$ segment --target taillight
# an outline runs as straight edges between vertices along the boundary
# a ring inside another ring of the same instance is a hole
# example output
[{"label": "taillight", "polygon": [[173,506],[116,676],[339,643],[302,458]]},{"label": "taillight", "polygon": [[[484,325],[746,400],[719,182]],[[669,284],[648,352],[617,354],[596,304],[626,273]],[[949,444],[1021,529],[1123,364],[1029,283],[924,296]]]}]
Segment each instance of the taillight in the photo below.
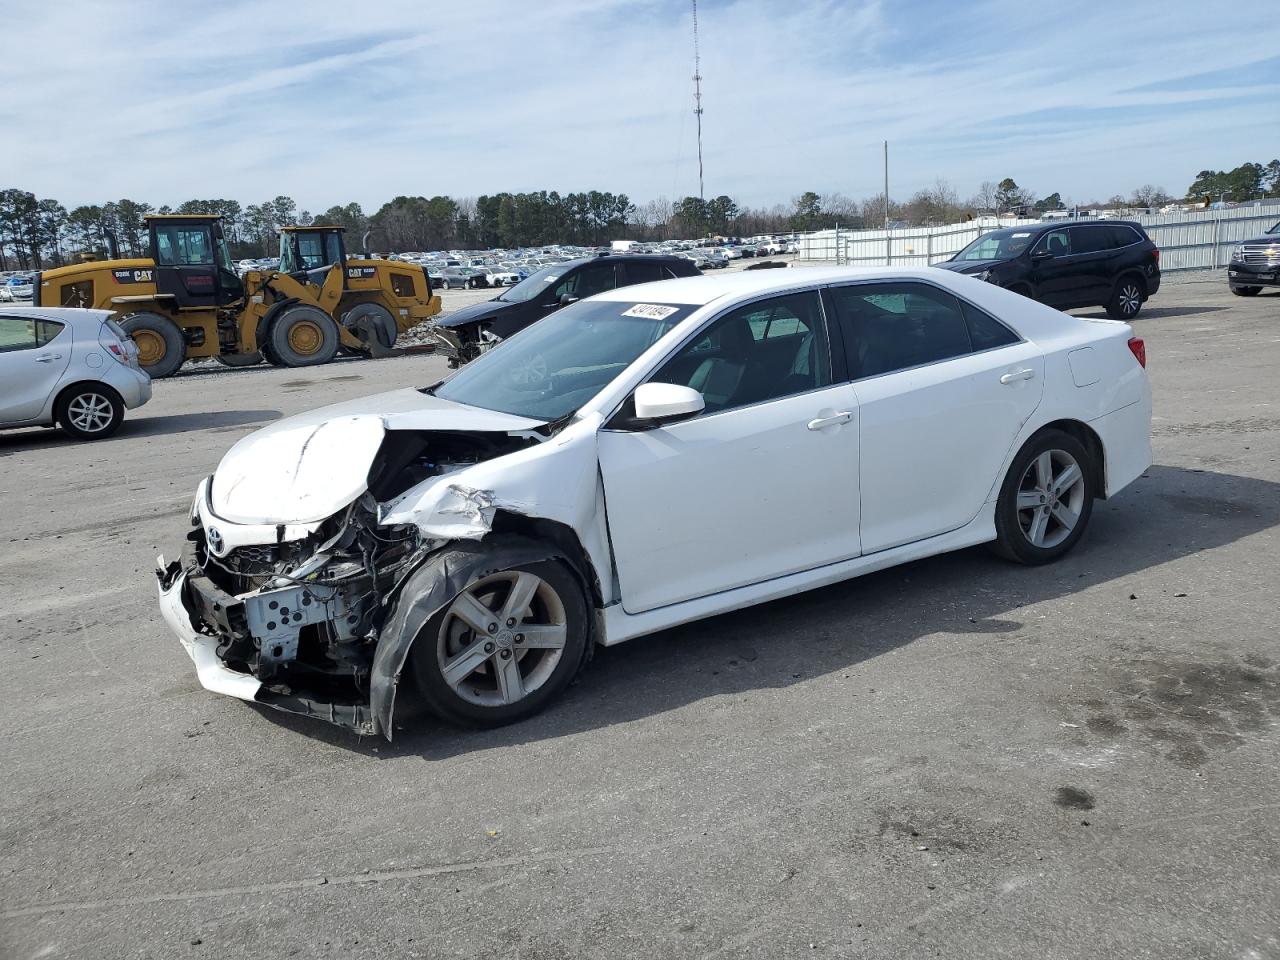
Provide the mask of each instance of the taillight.
[{"label": "taillight", "polygon": [[121,363],[128,364],[128,357],[124,343],[105,323],[100,331],[99,344]]},{"label": "taillight", "polygon": [[1145,343],[1143,339],[1138,337],[1133,337],[1128,340],[1128,346],[1134,356],[1142,367],[1146,369],[1146,354]]},{"label": "taillight", "polygon": [[1154,247],[1152,252],[1154,257],[1155,263],[1158,266],[1160,262],[1160,250],[1158,247]]}]

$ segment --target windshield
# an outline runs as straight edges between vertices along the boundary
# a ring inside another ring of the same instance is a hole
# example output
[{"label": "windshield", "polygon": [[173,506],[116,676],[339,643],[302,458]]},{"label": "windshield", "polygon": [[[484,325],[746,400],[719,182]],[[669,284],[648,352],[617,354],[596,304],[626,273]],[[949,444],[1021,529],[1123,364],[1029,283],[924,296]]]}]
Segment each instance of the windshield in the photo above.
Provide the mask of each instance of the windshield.
[{"label": "windshield", "polygon": [[511,287],[503,294],[495,299],[506,302],[526,302],[533,299],[546,289],[564,273],[564,268],[554,264],[539,270]]},{"label": "windshield", "polygon": [[673,327],[696,310],[698,306],[591,300],[578,302],[543,319],[474,360],[434,391],[434,395],[451,401],[545,421],[555,421],[576,411]]},{"label": "windshield", "polygon": [[1016,257],[1025,251],[1035,238],[1032,232],[1015,228],[998,230],[982,235],[954,256],[954,260],[1008,260]]}]

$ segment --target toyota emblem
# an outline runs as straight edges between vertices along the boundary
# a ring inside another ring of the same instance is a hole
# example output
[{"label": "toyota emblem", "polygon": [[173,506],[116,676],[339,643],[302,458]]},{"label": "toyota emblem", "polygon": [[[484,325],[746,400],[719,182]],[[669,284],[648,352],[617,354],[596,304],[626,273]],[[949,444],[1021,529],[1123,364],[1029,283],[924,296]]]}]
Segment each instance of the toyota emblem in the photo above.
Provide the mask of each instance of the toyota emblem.
[{"label": "toyota emblem", "polygon": [[223,551],[224,542],[222,534],[216,527],[209,526],[206,533],[208,545],[214,553],[219,554]]}]

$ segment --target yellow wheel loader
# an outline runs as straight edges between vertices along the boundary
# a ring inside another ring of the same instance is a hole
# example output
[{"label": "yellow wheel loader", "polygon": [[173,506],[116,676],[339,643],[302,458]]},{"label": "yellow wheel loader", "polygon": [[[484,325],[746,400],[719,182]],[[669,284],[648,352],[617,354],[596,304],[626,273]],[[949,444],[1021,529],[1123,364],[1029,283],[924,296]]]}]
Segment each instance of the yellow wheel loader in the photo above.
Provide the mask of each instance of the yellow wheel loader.
[{"label": "yellow wheel loader", "polygon": [[234,271],[219,217],[204,215],[148,216],[150,259],[120,259],[109,235],[110,258],[45,271],[37,275],[32,291],[35,305],[89,307],[110,310],[139,346],[140,362],[153,378],[171,376],[187,358],[213,357],[233,367],[259,362],[263,357],[280,366],[307,366],[330,361],[340,349],[368,355],[383,354],[403,331],[439,312],[440,303],[423,268],[395,261],[347,259],[340,227],[285,228],[281,233],[282,251],[280,271],[249,271],[242,280]]}]

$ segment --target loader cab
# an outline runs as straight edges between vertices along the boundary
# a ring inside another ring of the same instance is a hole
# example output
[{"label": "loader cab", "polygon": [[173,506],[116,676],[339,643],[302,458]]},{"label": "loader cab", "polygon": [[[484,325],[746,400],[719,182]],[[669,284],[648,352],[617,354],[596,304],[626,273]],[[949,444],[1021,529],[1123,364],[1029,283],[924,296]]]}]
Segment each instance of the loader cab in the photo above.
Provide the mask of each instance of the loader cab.
[{"label": "loader cab", "polygon": [[158,297],[173,299],[178,308],[204,308],[228,305],[244,298],[244,287],[234,268],[220,218],[209,216],[155,216],[147,218],[155,274],[154,279]]},{"label": "loader cab", "polygon": [[280,270],[298,279],[317,285],[323,285],[330,267],[336,264],[345,271],[346,253],[342,226],[312,226],[303,227],[285,227],[280,230]]}]

